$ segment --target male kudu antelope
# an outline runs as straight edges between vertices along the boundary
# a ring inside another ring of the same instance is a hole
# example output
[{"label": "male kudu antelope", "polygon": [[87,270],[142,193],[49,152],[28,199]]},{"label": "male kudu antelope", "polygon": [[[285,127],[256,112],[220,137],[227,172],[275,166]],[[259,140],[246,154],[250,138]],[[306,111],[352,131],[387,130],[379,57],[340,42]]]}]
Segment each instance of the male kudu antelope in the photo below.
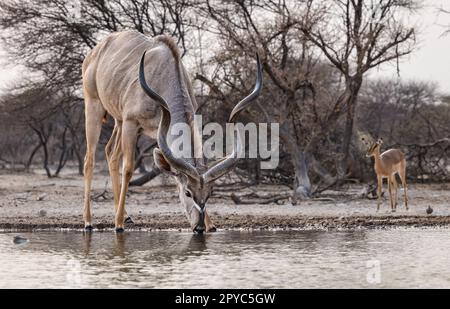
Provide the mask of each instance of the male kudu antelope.
[{"label": "male kudu antelope", "polygon": [[[380,154],[380,148],[383,143],[382,139],[378,139],[377,141],[371,144],[367,152],[366,156],[369,157],[373,156],[375,161],[374,167],[377,177],[378,184],[377,189],[377,211],[379,211],[381,200],[383,178],[388,178],[388,187],[392,212],[395,213],[398,199],[398,188],[396,178],[395,179],[397,173],[399,175],[404,189],[404,199],[405,207],[408,211],[406,176],[406,163],[405,156],[401,150],[397,149],[390,149]],[[393,199],[392,190],[395,189],[395,202]]]},{"label": "male kudu antelope", "polygon": [[[181,158],[174,155],[166,138],[170,128],[177,123],[184,123],[189,125],[195,145],[201,145],[201,139],[194,127],[193,119],[197,104],[188,75],[180,59],[179,51],[173,40],[165,35],[151,39],[135,31],[125,31],[109,35],[88,54],[83,64],[83,85],[85,100],[86,134],[87,146],[84,169],[85,181],[84,204],[84,220],[86,229],[92,229],[92,220],[90,195],[95,153],[104,117],[108,114],[114,118],[115,124],[112,135],[105,150],[112,182],[115,207],[115,227],[117,232],[124,231],[124,223],[131,220],[126,213],[125,202],[129,182],[134,169],[134,153],[137,137],[140,132],[157,139],[158,147],[154,149],[154,161],[161,170],[170,174],[175,178],[179,192],[180,201],[184,207],[192,229],[196,232],[215,231],[215,227],[209,217],[205,207],[213,186],[214,181],[228,172],[236,165],[242,147],[237,133],[232,154],[214,163],[209,169],[205,164],[205,159]],[[236,105],[230,115],[229,122],[234,122],[236,118],[260,93],[262,86],[262,68],[257,56],[257,80],[253,92]],[[121,155],[123,161],[121,181],[119,175],[119,162]],[[151,83],[151,88],[146,81],[146,77]]]}]

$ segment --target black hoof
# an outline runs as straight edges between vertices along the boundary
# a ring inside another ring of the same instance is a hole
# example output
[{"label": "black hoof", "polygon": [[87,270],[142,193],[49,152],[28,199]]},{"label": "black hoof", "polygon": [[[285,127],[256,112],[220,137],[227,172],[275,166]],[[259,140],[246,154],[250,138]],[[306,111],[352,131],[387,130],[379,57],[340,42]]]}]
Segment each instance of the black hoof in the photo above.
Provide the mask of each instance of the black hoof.
[{"label": "black hoof", "polygon": [[214,227],[210,228],[207,232],[209,233],[213,233],[217,231],[216,227]]},{"label": "black hoof", "polygon": [[89,232],[93,231],[93,227],[90,225],[86,226],[85,227],[84,229],[86,229],[84,230]]},{"label": "black hoof", "polygon": [[131,217],[127,217],[124,222],[126,224],[134,224],[134,222]]},{"label": "black hoof", "polygon": [[124,228],[116,228],[115,232],[116,230],[116,233],[123,233],[124,232]]}]

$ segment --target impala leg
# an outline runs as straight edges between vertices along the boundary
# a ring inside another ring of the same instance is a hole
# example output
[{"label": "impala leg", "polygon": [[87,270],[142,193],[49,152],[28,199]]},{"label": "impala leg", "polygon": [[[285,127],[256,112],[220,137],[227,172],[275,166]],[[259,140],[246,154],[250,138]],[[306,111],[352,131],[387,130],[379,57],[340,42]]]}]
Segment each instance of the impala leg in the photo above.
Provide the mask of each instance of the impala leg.
[{"label": "impala leg", "polygon": [[383,177],[379,176],[377,178],[378,187],[377,185],[377,212],[379,211],[381,202],[382,186],[383,185],[382,178]]},{"label": "impala leg", "polygon": [[392,180],[393,188],[395,192],[394,209],[396,210],[398,203],[398,186],[395,174],[392,176]]},{"label": "impala leg", "polygon": [[99,100],[93,100],[86,97],[85,108],[86,141],[87,145],[84,166],[84,209],[83,214],[85,229],[92,230],[92,224],[91,201],[90,196],[94,166],[95,164],[95,153],[101,131],[102,121],[105,111]]},{"label": "impala leg", "polygon": [[395,212],[394,208],[392,192],[392,176],[389,176],[388,179],[388,188],[390,201],[391,209],[392,212]]},{"label": "impala leg", "polygon": [[216,232],[216,228],[213,223],[208,214],[206,210],[205,212],[205,220],[206,232]]},{"label": "impala leg", "polygon": [[407,191],[406,174],[406,163],[404,163],[401,169],[399,174],[401,179],[403,190],[404,188],[404,201],[406,210],[410,209],[409,208],[408,206]]},{"label": "impala leg", "polygon": [[131,178],[134,170],[134,156],[136,140],[137,140],[138,127],[136,123],[131,121],[125,121],[122,126],[122,136],[121,140],[123,155],[122,181],[119,199],[118,207],[116,212],[115,221],[115,227],[117,232],[122,232],[124,229],[125,202],[129,184]]}]

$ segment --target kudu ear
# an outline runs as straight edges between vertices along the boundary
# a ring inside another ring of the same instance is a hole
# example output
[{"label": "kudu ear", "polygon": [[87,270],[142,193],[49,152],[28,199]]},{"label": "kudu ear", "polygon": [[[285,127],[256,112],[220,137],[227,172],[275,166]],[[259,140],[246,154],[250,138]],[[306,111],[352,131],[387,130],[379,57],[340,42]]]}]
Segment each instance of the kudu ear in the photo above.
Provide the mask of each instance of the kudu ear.
[{"label": "kudu ear", "polygon": [[162,153],[159,148],[155,148],[153,151],[153,153],[154,161],[157,167],[163,172],[173,175],[177,174],[173,172],[170,165],[166,160],[162,154]]}]

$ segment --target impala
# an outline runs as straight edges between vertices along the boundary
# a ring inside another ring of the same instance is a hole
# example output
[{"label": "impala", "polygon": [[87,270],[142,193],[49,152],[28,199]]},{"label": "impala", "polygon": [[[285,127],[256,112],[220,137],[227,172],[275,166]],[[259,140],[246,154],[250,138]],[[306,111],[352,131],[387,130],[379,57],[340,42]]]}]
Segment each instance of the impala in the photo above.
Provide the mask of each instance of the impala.
[{"label": "impala", "polygon": [[[406,161],[404,153],[398,149],[390,149],[380,154],[380,150],[383,143],[382,139],[378,139],[376,142],[372,143],[367,152],[366,156],[369,157],[373,156],[375,161],[374,167],[377,177],[378,186],[377,187],[377,211],[379,211],[381,200],[382,186],[384,177],[388,179],[388,189],[389,191],[391,208],[392,212],[396,211],[398,196],[398,188],[396,178],[395,179],[397,173],[399,175],[404,189],[404,200],[406,211],[408,208],[406,178]],[[392,190],[395,190],[395,202],[393,198]]]},{"label": "impala", "polygon": [[[138,134],[143,133],[157,140],[158,148],[153,149],[154,161],[158,168],[174,177],[179,193],[179,197],[193,231],[199,233],[216,231],[206,209],[206,204],[213,188],[214,181],[233,169],[238,160],[242,147],[239,134],[235,134],[233,151],[227,156],[208,167],[204,158],[180,157],[173,152],[168,135],[170,128],[177,123],[184,123],[190,125],[194,147],[201,146],[201,139],[194,127],[193,118],[197,108],[197,104],[189,77],[180,59],[180,53],[174,41],[169,36],[159,36],[152,39],[134,31],[126,31],[111,34],[101,41],[85,58],[82,69],[85,104],[86,134],[87,145],[84,170],[84,223],[87,230],[92,230],[92,219],[90,194],[96,148],[98,143],[103,120],[109,114],[116,122],[110,139],[106,146],[105,151],[112,183],[115,208],[115,228],[117,232],[124,232],[124,223],[132,221],[125,209],[125,201],[129,183],[134,170],[134,152]],[[260,93],[262,86],[262,67],[257,56],[257,77],[255,87],[251,94],[238,103],[231,112],[228,122],[235,122],[237,117]],[[123,159],[121,180],[119,174],[119,159]]]}]

